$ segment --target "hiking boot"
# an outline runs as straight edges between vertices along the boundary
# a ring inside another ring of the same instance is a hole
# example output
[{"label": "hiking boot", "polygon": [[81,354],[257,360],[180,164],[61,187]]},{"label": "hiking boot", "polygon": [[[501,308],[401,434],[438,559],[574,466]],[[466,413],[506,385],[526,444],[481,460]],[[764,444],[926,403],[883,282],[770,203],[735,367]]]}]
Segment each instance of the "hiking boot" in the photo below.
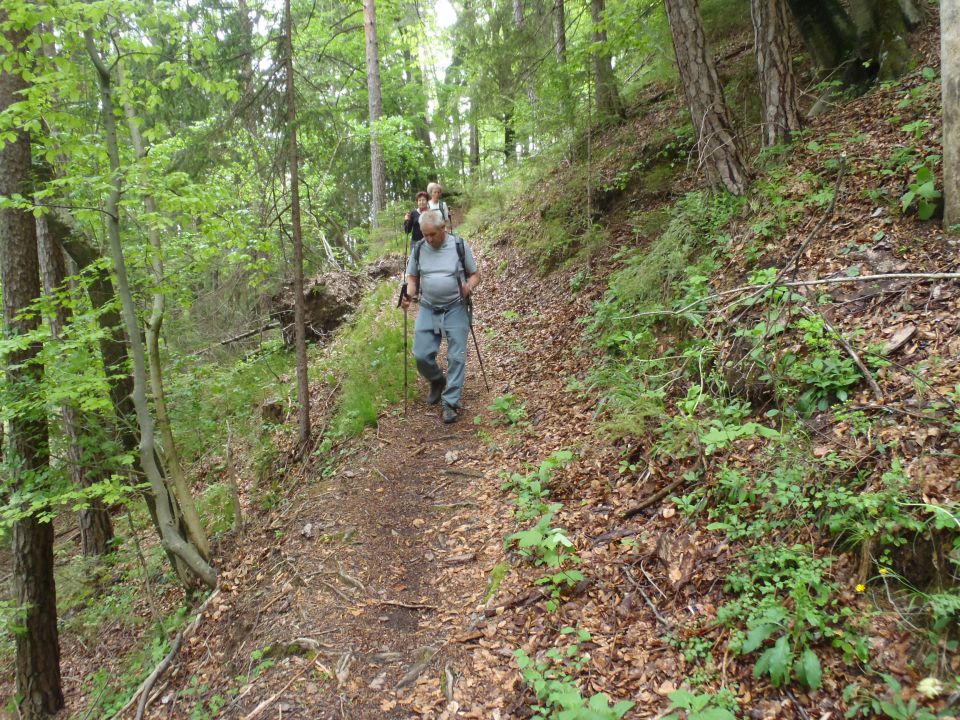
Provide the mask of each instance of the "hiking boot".
[{"label": "hiking boot", "polygon": [[444,403],[442,417],[444,423],[449,424],[457,421],[458,417],[457,407]]},{"label": "hiking boot", "polygon": [[442,376],[437,380],[431,382],[431,386],[427,398],[427,403],[430,405],[434,405],[438,403],[446,386],[446,378]]}]

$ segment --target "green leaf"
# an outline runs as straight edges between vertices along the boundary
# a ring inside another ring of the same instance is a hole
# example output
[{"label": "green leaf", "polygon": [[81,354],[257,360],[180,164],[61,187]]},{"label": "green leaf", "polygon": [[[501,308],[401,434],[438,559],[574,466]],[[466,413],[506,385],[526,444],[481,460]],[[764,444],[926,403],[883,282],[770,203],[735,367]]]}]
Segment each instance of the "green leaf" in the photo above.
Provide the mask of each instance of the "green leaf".
[{"label": "green leaf", "polygon": [[758,649],[773,633],[777,629],[777,625],[767,624],[761,624],[751,629],[748,634],[746,639],[741,648],[741,653],[746,654],[750,653]]},{"label": "green leaf", "polygon": [[710,707],[697,714],[696,719],[699,720],[736,720],[736,717],[733,713],[726,709],[717,707]]},{"label": "green leaf", "polygon": [[822,683],[822,671],[821,664],[817,655],[812,649],[806,648],[801,656],[800,665],[800,675],[803,682],[810,688],[815,690],[820,688]]}]

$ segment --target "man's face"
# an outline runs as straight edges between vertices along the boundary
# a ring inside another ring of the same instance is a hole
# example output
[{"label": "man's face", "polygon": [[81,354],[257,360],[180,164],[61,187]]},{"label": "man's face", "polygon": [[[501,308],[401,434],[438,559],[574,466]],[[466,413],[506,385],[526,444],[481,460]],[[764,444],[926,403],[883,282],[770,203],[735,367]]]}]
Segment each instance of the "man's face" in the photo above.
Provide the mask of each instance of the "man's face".
[{"label": "man's face", "polygon": [[445,229],[442,227],[438,228],[427,226],[422,229],[424,238],[433,249],[439,249],[442,245],[445,239]]}]

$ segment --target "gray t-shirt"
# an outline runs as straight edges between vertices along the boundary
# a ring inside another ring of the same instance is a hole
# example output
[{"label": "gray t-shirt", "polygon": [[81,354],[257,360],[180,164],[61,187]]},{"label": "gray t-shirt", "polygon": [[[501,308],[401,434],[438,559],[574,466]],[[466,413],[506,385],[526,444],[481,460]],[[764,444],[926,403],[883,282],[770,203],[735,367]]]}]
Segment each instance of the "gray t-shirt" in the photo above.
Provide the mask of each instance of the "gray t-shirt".
[{"label": "gray t-shirt", "polygon": [[[455,242],[457,237],[447,231],[445,241],[437,251],[424,240],[421,245],[419,257],[420,263],[418,268],[414,252],[410,256],[407,268],[407,275],[418,276],[422,299],[433,307],[443,307],[457,301],[460,296],[459,281],[464,279]],[[466,274],[471,275],[478,271],[470,246],[464,242],[464,258]]]}]

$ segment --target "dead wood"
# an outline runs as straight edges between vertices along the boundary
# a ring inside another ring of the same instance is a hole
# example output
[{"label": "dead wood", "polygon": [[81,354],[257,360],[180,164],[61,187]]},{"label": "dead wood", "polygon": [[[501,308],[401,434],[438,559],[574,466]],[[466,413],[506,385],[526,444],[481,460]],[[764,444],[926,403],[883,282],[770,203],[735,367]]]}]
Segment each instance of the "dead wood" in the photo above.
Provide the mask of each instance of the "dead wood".
[{"label": "dead wood", "polygon": [[621,516],[622,519],[630,519],[652,505],[658,502],[683,483],[685,479],[684,475],[680,476],[659,491],[650,496],[635,506],[624,512]]},{"label": "dead wood", "polygon": [[314,666],[311,664],[307,664],[299,671],[278,691],[266,700],[260,703],[255,709],[245,716],[243,720],[254,720],[260,713],[271,705],[298,679],[309,669]]},{"label": "dead wood", "polygon": [[[142,683],[123,707],[111,716],[111,720],[122,716],[142,695],[145,699],[150,689],[171,664],[172,660],[183,641],[191,636],[198,628],[204,612],[214,599],[219,596],[221,590],[217,589],[207,598],[199,608],[196,616],[189,626],[178,634],[174,640],[174,645],[168,654]],[[143,710],[138,706],[137,718],[141,718],[146,706],[144,703]]]}]

